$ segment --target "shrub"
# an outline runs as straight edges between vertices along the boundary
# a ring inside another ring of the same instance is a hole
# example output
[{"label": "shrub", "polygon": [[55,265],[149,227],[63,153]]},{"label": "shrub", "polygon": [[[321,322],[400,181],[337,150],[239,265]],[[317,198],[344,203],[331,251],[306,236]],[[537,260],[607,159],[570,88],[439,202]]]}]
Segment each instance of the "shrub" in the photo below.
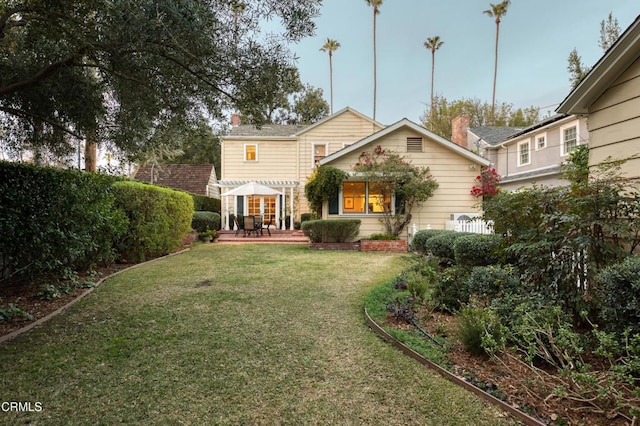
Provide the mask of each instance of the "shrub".
[{"label": "shrub", "polygon": [[115,183],[116,205],[125,212],[129,220],[128,232],[118,246],[121,260],[137,262],[142,261],[149,257],[154,257],[170,253],[181,245],[190,228],[193,215],[193,199],[187,193],[137,182],[128,181]]},{"label": "shrub", "polygon": [[412,271],[410,270],[405,273],[403,278],[406,283],[407,290],[409,291],[417,303],[422,303],[426,300],[429,291],[433,286],[433,284],[436,279],[437,274],[435,270],[429,267],[426,267],[419,271]]},{"label": "shrub", "polygon": [[58,274],[70,270],[86,270],[98,263],[110,263],[115,257],[114,246],[126,229],[126,217],[114,207],[114,196],[111,184],[119,178],[97,174],[90,174],[79,171],[4,162],[0,162],[0,250],[0,278],[15,275],[28,276],[34,282],[45,275]]},{"label": "shrub", "polygon": [[301,222],[303,222],[307,221],[312,220],[315,218],[313,213],[302,213],[301,216]]},{"label": "shrub", "polygon": [[474,355],[493,354],[504,348],[505,342],[504,331],[499,318],[495,311],[492,308],[469,305],[462,308],[459,315],[460,319],[458,331],[461,340],[466,350]]},{"label": "shrub", "polygon": [[461,236],[455,240],[453,247],[455,262],[456,264],[469,267],[478,266],[485,266],[498,263],[500,259],[499,250],[501,241],[501,237],[497,235],[470,234]]},{"label": "shrub", "polygon": [[311,242],[315,243],[340,242],[346,242],[351,241],[358,236],[361,221],[358,219],[344,219],[342,220],[317,220],[307,221],[302,223],[302,229],[305,236],[309,237]]},{"label": "shrub", "polygon": [[424,246],[426,241],[433,237],[449,231],[441,230],[434,230],[428,229],[430,230],[423,230],[416,232],[411,242],[411,250],[416,252],[420,254],[426,254],[427,252]]},{"label": "shrub", "polygon": [[368,237],[367,236],[367,240],[398,240],[401,238],[388,233],[376,233],[378,234],[373,234]]},{"label": "shrub", "polygon": [[194,204],[194,211],[207,211],[212,212],[221,213],[221,201],[222,200],[201,195],[193,194],[189,194],[192,196]]},{"label": "shrub", "polygon": [[220,214],[208,211],[195,211],[193,215],[191,224],[191,228],[200,233],[205,232],[209,230],[216,230],[220,229]]},{"label": "shrub", "polygon": [[601,302],[601,310],[600,314],[604,328],[609,330],[622,331],[626,328],[630,327],[633,333],[640,333],[640,258],[631,256],[618,263],[605,268],[598,276],[597,280]]},{"label": "shrub", "polygon": [[469,301],[469,292],[466,285],[467,278],[469,273],[467,269],[459,266],[455,266],[446,269],[438,275],[434,285],[433,292],[431,296],[434,302],[439,308],[453,313],[460,309],[461,306]]},{"label": "shrub", "polygon": [[469,234],[452,231],[441,231],[441,233],[430,238],[424,243],[425,253],[429,253],[441,259],[442,263],[449,264],[453,264],[455,260],[454,247],[453,249],[456,240],[461,237]]},{"label": "shrub", "polygon": [[467,289],[469,293],[475,295],[487,303],[506,292],[511,293],[516,292],[520,284],[520,280],[515,274],[511,266],[481,266],[473,268],[467,281]]}]

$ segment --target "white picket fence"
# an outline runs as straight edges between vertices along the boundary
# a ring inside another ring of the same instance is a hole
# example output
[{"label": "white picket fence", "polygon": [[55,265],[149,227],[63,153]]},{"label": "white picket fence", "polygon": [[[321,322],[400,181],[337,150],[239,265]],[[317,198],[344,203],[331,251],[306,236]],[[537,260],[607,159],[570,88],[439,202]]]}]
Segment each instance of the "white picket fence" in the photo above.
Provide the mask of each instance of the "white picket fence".
[{"label": "white picket fence", "polygon": [[478,219],[473,219],[471,220],[453,220],[447,221],[446,226],[446,230],[453,230],[457,232],[464,232],[482,234],[493,234],[493,221],[486,221]]}]

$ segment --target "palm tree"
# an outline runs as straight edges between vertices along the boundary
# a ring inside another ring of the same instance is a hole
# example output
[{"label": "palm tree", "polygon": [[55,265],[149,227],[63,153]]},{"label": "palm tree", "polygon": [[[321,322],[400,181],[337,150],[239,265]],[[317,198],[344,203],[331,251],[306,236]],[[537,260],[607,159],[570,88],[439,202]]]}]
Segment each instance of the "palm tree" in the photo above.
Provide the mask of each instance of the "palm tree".
[{"label": "palm tree", "polygon": [[373,102],[373,118],[375,121],[376,113],[376,91],[377,87],[376,82],[377,79],[376,68],[376,17],[379,13],[379,8],[382,4],[383,0],[364,0],[369,6],[373,7],[373,46],[374,62],[373,66],[374,72],[374,79]]},{"label": "palm tree", "polygon": [[496,4],[490,4],[490,9],[484,11],[482,12],[490,17],[495,18],[496,28],[495,51],[494,73],[493,86],[492,98],[491,119],[493,121],[495,110],[495,98],[497,75],[498,53],[499,29],[500,22],[502,17],[506,15],[508,7],[510,4],[510,0],[505,0],[500,3]]},{"label": "palm tree", "polygon": [[428,37],[424,43],[425,48],[431,51],[432,58],[431,81],[431,87],[430,108],[430,112],[433,113],[434,99],[434,85],[435,53],[444,43],[440,38],[440,36]]},{"label": "palm tree", "polygon": [[332,56],[333,52],[337,50],[341,46],[339,42],[328,37],[325,43],[319,51],[328,52],[330,65],[330,111],[333,115],[333,89],[332,66]]}]

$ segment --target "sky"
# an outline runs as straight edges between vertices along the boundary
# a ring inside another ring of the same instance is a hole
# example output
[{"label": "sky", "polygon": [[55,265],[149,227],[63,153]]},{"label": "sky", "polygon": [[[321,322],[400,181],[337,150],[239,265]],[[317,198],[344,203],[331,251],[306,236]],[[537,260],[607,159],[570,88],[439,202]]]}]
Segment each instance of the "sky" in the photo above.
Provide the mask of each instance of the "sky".
[{"label": "sky", "polygon": [[[431,52],[423,46],[426,38],[438,35],[445,44],[435,54],[435,93],[448,99],[477,98],[490,104],[492,94],[496,24],[494,19],[482,13],[489,8],[490,0],[384,0],[377,18],[377,95],[376,120],[387,125],[406,118],[419,123],[430,99],[431,65]],[[612,12],[623,32],[640,13],[640,0],[513,0],[500,25],[498,76],[495,101],[513,104],[515,108],[537,106],[542,116],[553,112],[570,91],[567,57],[575,47],[585,65],[592,66],[604,54],[598,45],[601,23]],[[373,116],[373,11],[364,0],[324,0],[314,37],[308,37],[290,47],[298,58],[297,63],[303,83],[322,88],[328,103],[330,96],[329,55],[319,50],[328,38],[337,40],[342,45],[333,55],[334,112],[348,106],[368,116]]]}]

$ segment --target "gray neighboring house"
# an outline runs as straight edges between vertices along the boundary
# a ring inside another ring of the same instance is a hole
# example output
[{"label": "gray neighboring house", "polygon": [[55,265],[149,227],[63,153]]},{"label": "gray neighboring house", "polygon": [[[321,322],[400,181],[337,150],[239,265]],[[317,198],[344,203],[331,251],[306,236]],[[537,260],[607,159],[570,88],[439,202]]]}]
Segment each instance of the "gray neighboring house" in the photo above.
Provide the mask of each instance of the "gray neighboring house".
[{"label": "gray neighboring house", "polygon": [[472,127],[464,127],[465,119],[452,122],[454,141],[490,160],[501,178],[501,188],[512,191],[522,187],[538,184],[552,187],[564,185],[568,182],[561,178],[561,166],[567,159],[571,151],[577,146],[588,142],[588,134],[586,119],[573,115],[557,114],[527,127],[494,127],[490,126]]}]

